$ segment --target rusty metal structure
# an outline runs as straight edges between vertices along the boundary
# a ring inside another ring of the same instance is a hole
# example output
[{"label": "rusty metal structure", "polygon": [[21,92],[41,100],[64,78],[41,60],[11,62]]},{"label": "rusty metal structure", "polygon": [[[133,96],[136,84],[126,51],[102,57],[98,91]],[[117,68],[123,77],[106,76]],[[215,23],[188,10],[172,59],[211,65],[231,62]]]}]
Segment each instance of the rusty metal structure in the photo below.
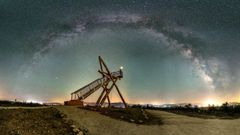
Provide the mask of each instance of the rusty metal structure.
[{"label": "rusty metal structure", "polygon": [[111,106],[111,102],[109,96],[110,92],[115,88],[123,103],[125,108],[127,108],[127,105],[116,83],[119,80],[123,78],[123,73],[121,69],[119,71],[111,72],[110,71],[105,63],[101,57],[99,56],[100,71],[99,69],[98,71],[102,76],[102,77],[77,90],[75,92],[71,93],[71,99],[70,101],[66,101],[65,104],[70,105],[79,104],[83,105],[83,100],[85,99],[96,91],[101,89],[102,87],[102,91],[96,103],[97,108],[98,107],[102,107],[107,99],[108,105],[109,108]]}]

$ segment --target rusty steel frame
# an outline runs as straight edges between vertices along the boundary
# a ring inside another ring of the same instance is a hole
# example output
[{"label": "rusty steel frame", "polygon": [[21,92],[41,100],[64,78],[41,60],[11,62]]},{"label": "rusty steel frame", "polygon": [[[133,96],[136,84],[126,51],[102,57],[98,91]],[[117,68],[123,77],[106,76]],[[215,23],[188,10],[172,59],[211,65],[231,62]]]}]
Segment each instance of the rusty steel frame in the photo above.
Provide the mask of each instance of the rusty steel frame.
[{"label": "rusty steel frame", "polygon": [[[102,73],[102,77],[106,77],[109,81],[105,81],[108,82],[102,86],[103,90],[100,95],[96,103],[96,106],[101,107],[104,103],[107,98],[108,103],[108,107],[110,107],[111,106],[111,102],[109,96],[110,93],[114,87],[115,87],[123,103],[125,108],[127,108],[127,105],[117,85],[116,84],[117,81],[121,79],[122,78],[118,77],[117,78],[113,76],[112,75],[110,71],[101,57],[100,55],[99,58],[100,70],[98,71],[101,75]],[[110,84],[111,81],[112,83],[108,89],[108,85]]]}]

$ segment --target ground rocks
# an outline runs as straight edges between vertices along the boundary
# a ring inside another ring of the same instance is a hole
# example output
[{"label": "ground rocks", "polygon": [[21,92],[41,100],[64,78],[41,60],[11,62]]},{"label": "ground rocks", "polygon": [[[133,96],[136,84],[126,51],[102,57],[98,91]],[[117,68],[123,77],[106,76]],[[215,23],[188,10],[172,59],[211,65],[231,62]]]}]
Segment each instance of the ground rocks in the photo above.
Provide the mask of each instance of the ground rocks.
[{"label": "ground rocks", "polygon": [[32,108],[30,109],[0,109],[0,134],[5,135],[36,135],[34,134],[41,135],[71,135],[75,135],[75,134],[69,124],[65,123],[65,120],[61,117],[64,116],[57,109],[53,108]]},{"label": "ground rocks", "polygon": [[131,119],[130,118],[130,122],[135,122],[135,120]]}]

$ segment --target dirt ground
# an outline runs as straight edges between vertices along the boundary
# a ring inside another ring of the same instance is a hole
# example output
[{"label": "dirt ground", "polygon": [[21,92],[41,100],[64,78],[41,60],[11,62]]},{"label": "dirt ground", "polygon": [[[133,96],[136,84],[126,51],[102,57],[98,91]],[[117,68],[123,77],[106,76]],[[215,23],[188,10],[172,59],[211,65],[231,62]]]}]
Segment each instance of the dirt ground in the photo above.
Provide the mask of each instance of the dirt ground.
[{"label": "dirt ground", "polygon": [[69,118],[74,120],[77,122],[77,126],[81,127],[85,127],[88,131],[89,134],[94,135],[153,135],[240,135],[240,119],[231,120],[215,119],[203,119],[190,117],[161,111],[148,110],[148,112],[156,116],[156,117],[160,117],[163,121],[163,125],[140,125],[123,121],[117,120],[92,111],[80,109],[76,107],[64,106],[58,106],[57,109],[66,114]]},{"label": "dirt ground", "polygon": [[157,117],[147,112],[143,109],[139,108],[125,108],[127,109],[121,108],[99,108],[88,106],[81,109],[83,109],[98,112],[103,115],[116,119],[122,121],[124,121],[132,123],[148,125],[157,125],[155,124],[161,125],[162,123],[161,118],[159,117]]},{"label": "dirt ground", "polygon": [[47,108],[36,107],[32,108],[1,108],[0,111],[0,135],[73,135],[73,132],[71,128],[68,124],[64,123],[64,120],[62,119],[58,110],[54,108]]}]

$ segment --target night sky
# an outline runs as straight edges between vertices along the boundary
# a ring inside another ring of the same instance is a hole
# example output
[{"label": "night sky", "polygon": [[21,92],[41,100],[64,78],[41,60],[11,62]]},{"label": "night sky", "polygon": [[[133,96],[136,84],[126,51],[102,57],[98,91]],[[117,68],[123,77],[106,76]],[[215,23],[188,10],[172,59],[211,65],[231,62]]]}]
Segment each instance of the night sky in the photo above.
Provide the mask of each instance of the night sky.
[{"label": "night sky", "polygon": [[[240,1],[235,0],[130,0],[59,0],[0,0],[0,99],[7,99],[30,100],[45,102],[52,101],[62,102],[70,99],[70,93],[100,77],[97,57],[101,55],[109,67],[113,71],[119,70],[119,66],[123,66],[124,78],[117,83],[128,103],[150,103],[155,104],[188,102],[205,104],[212,103],[221,103],[227,101],[240,101]],[[116,93],[111,93],[110,98],[115,101],[120,101]],[[96,93],[86,101],[94,101],[98,93]]]}]

